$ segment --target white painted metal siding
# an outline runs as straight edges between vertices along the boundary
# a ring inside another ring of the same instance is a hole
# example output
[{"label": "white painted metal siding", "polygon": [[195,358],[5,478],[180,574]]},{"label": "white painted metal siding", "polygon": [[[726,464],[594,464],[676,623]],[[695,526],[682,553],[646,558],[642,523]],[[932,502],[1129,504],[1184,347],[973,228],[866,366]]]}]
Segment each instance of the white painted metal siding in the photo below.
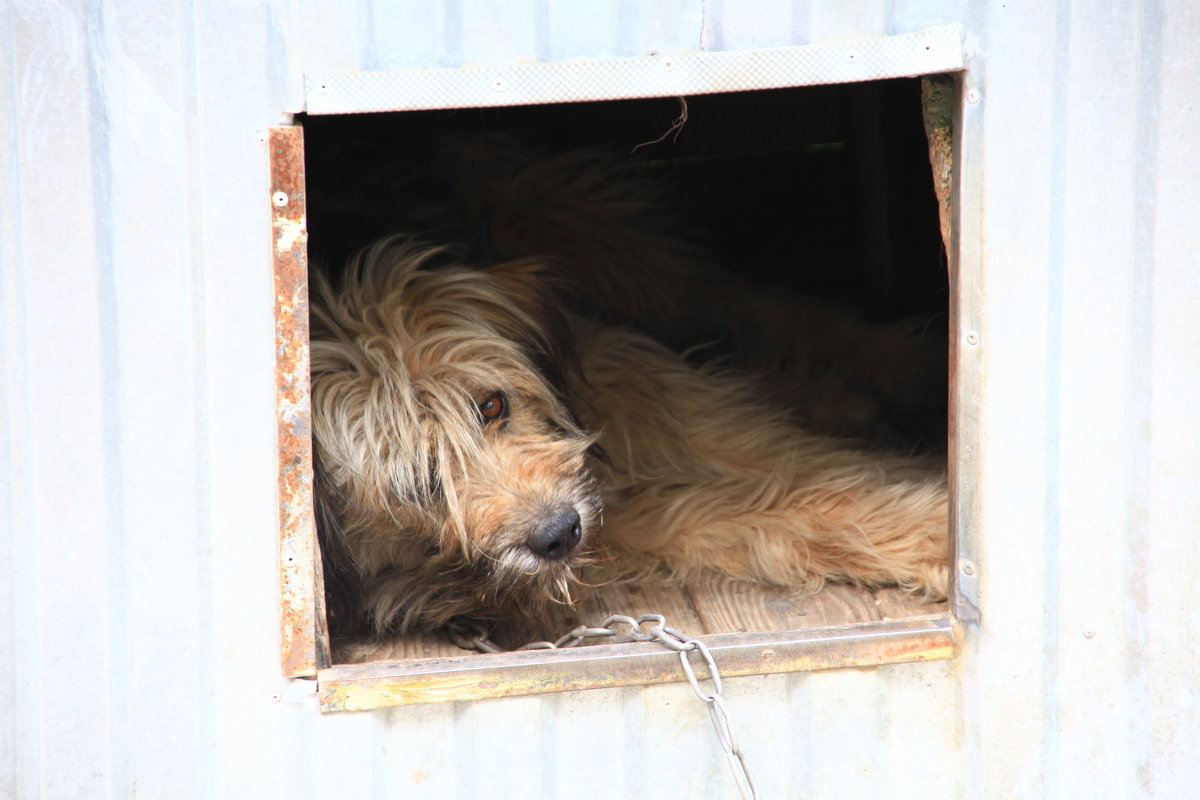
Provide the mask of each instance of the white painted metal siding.
[{"label": "white painted metal siding", "polygon": [[981,619],[957,662],[731,680],[726,695],[763,797],[1188,797],[1200,781],[1200,551],[1200,324],[1200,48],[1200,8],[1186,0],[1155,3],[761,2],[658,0],[651,2],[121,2],[11,0],[0,9],[0,666],[0,797],[734,797],[705,714],[686,686],[634,688],[319,717],[300,685],[279,678],[276,578],[272,318],[265,128],[301,109],[304,72],[496,64],[773,46],[905,33],[944,23],[963,24],[974,103],[966,105],[960,199],[962,336],[974,330],[979,344],[961,346],[964,415],[979,419],[978,437],[963,443],[962,496],[979,567]]},{"label": "white painted metal siding", "polygon": [[965,209],[979,211],[979,222],[964,229],[982,268],[979,306],[968,323],[980,329],[980,411],[984,432],[977,469],[984,624],[963,666],[965,703],[973,727],[974,787],[1013,786],[1013,796],[1183,797],[1195,790],[1198,686],[1197,591],[1192,574],[1200,560],[1196,536],[1200,514],[1200,415],[1194,358],[1200,335],[1194,316],[1198,295],[1200,172],[1197,167],[1196,42],[1200,19],[1193,3],[1058,6],[1027,16],[998,8],[980,21],[978,160]]}]

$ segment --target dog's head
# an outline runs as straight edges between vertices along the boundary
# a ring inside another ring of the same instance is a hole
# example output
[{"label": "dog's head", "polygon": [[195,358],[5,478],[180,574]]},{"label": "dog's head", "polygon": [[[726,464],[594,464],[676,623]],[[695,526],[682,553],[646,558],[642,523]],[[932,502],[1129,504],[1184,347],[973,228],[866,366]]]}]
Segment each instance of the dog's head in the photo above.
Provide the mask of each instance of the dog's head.
[{"label": "dog's head", "polygon": [[534,628],[548,617],[553,604],[569,603],[574,573],[599,523],[600,501],[587,461],[595,438],[581,427],[566,403],[574,379],[568,323],[542,289],[536,263],[516,262],[485,270],[433,265],[446,251],[392,237],[372,247],[350,263],[340,289],[314,278],[311,357],[313,414],[319,503],[324,503],[323,547],[342,553],[326,570],[333,584],[353,585],[368,623],[378,632],[440,627],[459,615]]}]

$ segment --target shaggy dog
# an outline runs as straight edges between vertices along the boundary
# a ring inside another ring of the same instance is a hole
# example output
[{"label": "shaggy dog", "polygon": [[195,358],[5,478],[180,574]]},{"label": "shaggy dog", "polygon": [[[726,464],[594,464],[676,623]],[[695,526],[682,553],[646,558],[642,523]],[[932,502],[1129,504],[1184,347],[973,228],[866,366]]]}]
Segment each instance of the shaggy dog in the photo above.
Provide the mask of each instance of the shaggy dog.
[{"label": "shaggy dog", "polygon": [[[463,618],[486,623],[501,641],[551,633],[582,585],[619,576],[659,574],[685,580],[704,571],[813,591],[826,580],[907,587],[940,598],[947,589],[947,495],[944,475],[925,458],[872,451],[817,430],[841,433],[838,413],[828,425],[802,424],[829,401],[829,374],[812,368],[812,352],[779,335],[766,303],[725,281],[665,230],[630,223],[648,216],[643,205],[608,196],[611,184],[576,185],[593,171],[552,166],[538,177],[524,164],[514,173],[536,188],[522,199],[520,179],[471,187],[503,216],[468,224],[489,233],[486,247],[447,248],[400,236],[384,238],[352,259],[337,284],[314,273],[312,292],[312,389],[319,525],[334,634],[370,631],[378,635],[439,628]],[[741,318],[767,320],[762,338],[780,338],[783,358],[720,358],[684,351],[678,339],[730,338],[740,350],[747,336]],[[629,261],[653,265],[661,285],[629,280]],[[832,339],[845,343],[852,325],[818,316]],[[715,329],[704,317],[724,303],[734,324]],[[888,353],[890,335],[863,338],[862,351]],[[842,407],[854,408],[859,389],[841,391]],[[484,268],[477,262],[513,257]]]}]

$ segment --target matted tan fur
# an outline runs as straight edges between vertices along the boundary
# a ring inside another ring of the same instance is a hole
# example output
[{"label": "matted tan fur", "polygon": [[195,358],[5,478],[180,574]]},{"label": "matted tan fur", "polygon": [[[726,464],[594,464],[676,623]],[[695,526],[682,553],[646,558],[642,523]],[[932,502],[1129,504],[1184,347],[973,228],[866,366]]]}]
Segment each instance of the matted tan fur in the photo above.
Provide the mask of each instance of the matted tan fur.
[{"label": "matted tan fur", "polygon": [[743,374],[713,366],[697,366],[642,333],[566,314],[545,279],[559,267],[527,258],[480,270],[449,264],[446,250],[390,237],[353,259],[339,288],[316,276],[313,288],[312,395],[327,578],[342,596],[334,617],[344,632],[363,625],[378,634],[437,628],[460,616],[494,623],[511,642],[549,627],[585,584],[620,575],[660,573],[683,578],[705,571],[811,590],[826,580],[907,587],[940,598],[947,588],[947,492],[943,473],[924,459],[868,452],[803,429],[789,409],[771,405]]}]

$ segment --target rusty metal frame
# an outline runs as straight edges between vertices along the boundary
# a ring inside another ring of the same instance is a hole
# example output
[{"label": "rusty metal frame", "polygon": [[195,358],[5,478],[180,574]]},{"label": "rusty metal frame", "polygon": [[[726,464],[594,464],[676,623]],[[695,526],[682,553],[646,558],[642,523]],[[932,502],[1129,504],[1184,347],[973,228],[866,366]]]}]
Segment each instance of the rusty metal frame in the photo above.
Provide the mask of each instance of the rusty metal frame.
[{"label": "rusty metal frame", "polygon": [[303,131],[299,126],[271,128],[268,134],[272,249],[275,297],[276,393],[279,505],[279,554],[281,610],[281,657],[285,677],[310,677],[330,662],[325,618],[320,556],[316,539],[312,499],[313,476],[309,364],[308,273]]},{"label": "rusty metal frame", "polygon": [[[320,557],[313,518],[311,416],[309,389],[307,250],[303,132],[299,126],[273,128],[269,133],[276,335],[277,420],[279,449],[281,632],[283,673],[288,677],[317,677],[320,709],[327,712],[683,681],[677,654],[652,643],[609,644],[564,650],[465,655],[446,658],[378,661],[351,665],[331,665]],[[702,636],[727,677],[953,659],[960,651],[963,629],[956,614],[941,614],[810,630]],[[952,280],[957,283],[954,209],[957,205],[956,161],[958,133],[943,113],[935,115],[927,96],[926,111],[942,218],[942,228],[951,262]],[[935,88],[949,89],[951,107],[957,104],[962,79],[952,75]],[[958,547],[963,519],[953,512],[951,537]],[[962,608],[962,576],[955,574],[955,611]],[[956,347],[952,346],[951,382],[955,385]],[[951,453],[955,453],[956,433],[951,427]]]},{"label": "rusty metal frame", "polygon": [[[492,698],[620,686],[660,684],[685,680],[677,653],[652,642],[581,647],[554,651],[541,650],[406,661],[384,661],[327,668],[318,672],[318,695],[321,711],[353,711],[394,706]],[[959,652],[959,627],[951,615],[936,615],[821,629],[697,637],[708,645],[724,677],[733,677],[952,659]]]}]

